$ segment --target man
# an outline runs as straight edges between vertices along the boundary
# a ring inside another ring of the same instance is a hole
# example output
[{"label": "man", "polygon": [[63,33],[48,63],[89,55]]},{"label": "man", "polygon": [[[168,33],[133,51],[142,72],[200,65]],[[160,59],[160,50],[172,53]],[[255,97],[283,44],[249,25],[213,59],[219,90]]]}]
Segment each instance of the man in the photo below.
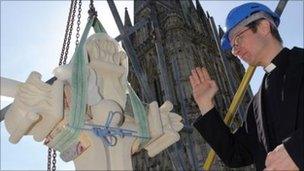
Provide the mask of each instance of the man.
[{"label": "man", "polygon": [[242,126],[233,134],[224,123],[214,106],[213,98],[218,90],[216,83],[212,80],[205,68],[198,68],[194,69],[189,77],[193,91],[193,95],[202,115],[194,122],[194,126],[211,146],[226,165],[230,167],[240,167],[252,164],[256,165],[257,170],[295,170],[304,169],[304,151],[303,130],[304,122],[303,118],[304,112],[304,60],[303,49],[297,48],[289,49],[283,48],[282,41],[277,29],[280,22],[279,17],[267,7],[258,3],[246,3],[231,10],[226,19],[226,24],[227,30],[222,39],[222,48],[225,50],[231,49],[233,55],[237,56],[252,66],[262,66],[266,72],[260,89],[248,106],[247,117]]}]

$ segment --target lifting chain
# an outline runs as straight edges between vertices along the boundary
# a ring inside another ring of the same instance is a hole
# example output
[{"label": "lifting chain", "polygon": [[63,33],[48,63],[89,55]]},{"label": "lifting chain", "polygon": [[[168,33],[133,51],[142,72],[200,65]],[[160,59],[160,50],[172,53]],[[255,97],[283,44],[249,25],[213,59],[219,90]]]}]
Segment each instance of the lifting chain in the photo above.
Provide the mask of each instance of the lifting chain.
[{"label": "lifting chain", "polygon": [[[77,0],[71,0],[70,8],[68,16],[67,24],[66,26],[64,39],[60,56],[59,65],[65,65],[66,63],[68,53],[70,44],[71,37],[73,29],[74,22],[76,10],[77,2]],[[55,171],[56,169],[56,161],[57,163],[56,156],[57,158],[56,150],[51,148],[48,148],[48,153],[47,170],[50,171]],[[78,41],[80,28],[81,6],[82,4],[81,0],[79,0],[78,15],[77,28],[76,41],[76,45],[78,45]]]},{"label": "lifting chain", "polygon": [[48,160],[47,165],[47,170],[50,171],[51,169],[51,157],[52,149],[50,148],[48,148],[48,158],[47,162]]},{"label": "lifting chain", "polygon": [[89,16],[89,18],[96,17],[97,17],[97,11],[95,9],[94,5],[94,1],[92,0],[90,0],[90,5],[89,6],[90,8],[88,12]]},{"label": "lifting chain", "polygon": [[56,169],[56,161],[57,163],[56,159],[57,153],[56,155],[56,150],[51,148],[48,148],[48,155],[47,170],[50,171],[55,171]]},{"label": "lifting chain", "polygon": [[[66,63],[68,53],[72,34],[75,16],[77,3],[77,0],[71,0],[70,8],[68,16],[67,24],[66,26],[64,39],[60,56],[59,62],[59,66],[61,65],[65,65]],[[50,171],[55,171],[56,169],[56,161],[57,163],[56,156],[57,158],[56,150],[51,148],[48,148],[48,153],[47,170]],[[80,30],[81,18],[81,13],[82,9],[81,8],[82,4],[82,0],[78,0],[78,12],[77,19],[76,38],[76,47],[77,45],[78,47],[80,34],[79,35]],[[97,16],[97,12],[96,12],[93,4],[93,0],[90,0],[90,8],[88,12],[90,18],[95,16],[96,18]]]},{"label": "lifting chain", "polygon": [[76,46],[78,46],[79,42],[80,33],[79,35],[80,28],[80,26],[81,20],[80,22],[81,17],[81,13],[82,9],[81,10],[82,0],[79,0],[78,13],[77,17],[78,17],[77,23],[77,27],[76,32],[77,30],[76,37]]},{"label": "lifting chain", "polygon": [[56,155],[57,157],[56,151],[57,150],[53,149],[52,162],[52,171],[55,171],[56,169]]},{"label": "lifting chain", "polygon": [[59,65],[66,64],[66,61],[69,48],[71,38],[74,22],[75,15],[77,3],[77,0],[71,0],[71,2],[69,14],[66,27],[65,33],[64,40],[63,44],[60,58],[59,63]]}]

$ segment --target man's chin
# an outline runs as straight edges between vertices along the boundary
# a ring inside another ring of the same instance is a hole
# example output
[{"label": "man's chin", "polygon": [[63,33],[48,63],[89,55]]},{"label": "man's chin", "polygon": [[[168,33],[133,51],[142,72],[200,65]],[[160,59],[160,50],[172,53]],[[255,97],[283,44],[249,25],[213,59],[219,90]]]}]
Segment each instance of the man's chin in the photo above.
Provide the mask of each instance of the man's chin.
[{"label": "man's chin", "polygon": [[262,65],[258,63],[260,62],[252,61],[245,61],[248,65],[253,66],[260,66]]}]

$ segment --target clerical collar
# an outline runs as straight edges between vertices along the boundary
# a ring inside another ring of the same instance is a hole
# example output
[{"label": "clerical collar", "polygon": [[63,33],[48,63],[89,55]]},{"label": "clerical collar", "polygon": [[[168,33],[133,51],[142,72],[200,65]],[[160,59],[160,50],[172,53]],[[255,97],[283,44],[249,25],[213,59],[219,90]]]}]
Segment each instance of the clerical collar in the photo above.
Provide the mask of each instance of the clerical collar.
[{"label": "clerical collar", "polygon": [[270,64],[268,66],[264,67],[264,70],[266,73],[270,73],[275,69],[279,67],[281,67],[285,65],[288,60],[287,57],[288,52],[289,54],[289,49],[287,48],[283,48],[276,57],[274,57]]},{"label": "clerical collar", "polygon": [[276,67],[277,66],[272,63],[269,64],[269,65],[264,68],[264,70],[266,73],[270,73],[272,71],[276,68]]}]

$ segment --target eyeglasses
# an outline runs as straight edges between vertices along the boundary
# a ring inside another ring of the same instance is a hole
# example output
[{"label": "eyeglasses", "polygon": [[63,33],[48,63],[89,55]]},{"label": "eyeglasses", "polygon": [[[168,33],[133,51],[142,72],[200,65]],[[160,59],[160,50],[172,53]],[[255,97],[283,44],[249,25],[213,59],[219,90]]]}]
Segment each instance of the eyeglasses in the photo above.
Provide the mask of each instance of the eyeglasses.
[{"label": "eyeglasses", "polygon": [[242,37],[243,39],[242,34],[243,34],[248,30],[251,28],[248,28],[238,33],[235,37],[233,41],[233,44],[230,46],[232,46],[232,50],[231,51],[233,55],[235,51],[235,48],[239,46],[239,45],[242,41]]}]

